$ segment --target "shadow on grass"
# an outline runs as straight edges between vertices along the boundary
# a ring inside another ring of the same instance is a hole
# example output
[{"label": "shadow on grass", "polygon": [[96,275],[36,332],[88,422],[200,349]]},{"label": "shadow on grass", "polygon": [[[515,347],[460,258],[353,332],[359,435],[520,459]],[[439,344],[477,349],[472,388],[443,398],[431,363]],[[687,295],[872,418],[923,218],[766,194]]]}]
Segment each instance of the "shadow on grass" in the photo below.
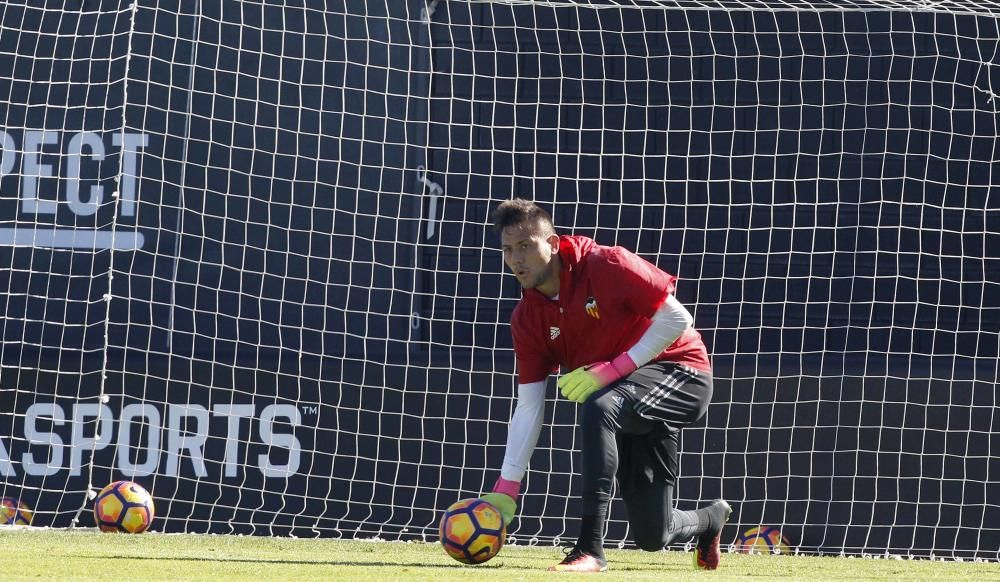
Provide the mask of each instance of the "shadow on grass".
[{"label": "shadow on grass", "polygon": [[385,567],[439,568],[448,568],[461,569],[474,568],[478,569],[493,568],[499,568],[504,565],[500,562],[475,565],[466,565],[458,563],[444,564],[401,562],[370,561],[328,560],[308,560],[232,558],[200,557],[114,555],[103,554],[101,555],[67,555],[68,558],[99,559],[154,561],[187,562],[217,562],[232,563],[288,565],[342,566]]},{"label": "shadow on grass", "polygon": [[[297,566],[392,568],[410,568],[428,570],[437,569],[462,570],[469,572],[499,569],[511,569],[543,572],[550,565],[547,561],[519,556],[503,556],[486,563],[475,565],[467,565],[455,562],[451,563],[434,563],[420,562],[341,560],[306,560],[259,558],[238,558],[179,556],[139,556],[123,554],[110,555],[105,554],[100,556],[88,555],[69,555],[68,558],[161,561],[200,563],[218,562],[222,563]],[[659,571],[665,574],[672,573],[692,573],[696,570],[689,565],[682,565],[670,562],[651,561],[613,563],[612,568],[618,573]]]}]

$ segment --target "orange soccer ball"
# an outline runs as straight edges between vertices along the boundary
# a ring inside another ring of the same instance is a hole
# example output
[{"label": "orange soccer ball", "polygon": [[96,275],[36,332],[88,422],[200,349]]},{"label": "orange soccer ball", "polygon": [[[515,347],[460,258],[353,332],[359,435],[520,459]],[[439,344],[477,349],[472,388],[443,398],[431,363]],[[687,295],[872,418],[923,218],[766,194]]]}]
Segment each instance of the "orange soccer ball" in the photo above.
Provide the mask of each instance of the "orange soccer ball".
[{"label": "orange soccer ball", "polygon": [[148,529],[154,519],[154,508],[152,496],[141,486],[131,481],[117,481],[103,488],[94,501],[94,514],[98,527],[104,532],[141,533]]},{"label": "orange soccer ball", "polygon": [[772,526],[761,526],[747,530],[738,536],[736,543],[737,551],[748,554],[790,554],[792,550],[788,538],[784,536],[779,528]]},{"label": "orange soccer ball", "polygon": [[440,521],[440,540],[448,555],[460,562],[467,564],[478,564],[488,561],[500,551],[505,539],[506,528],[500,511],[486,501],[476,498],[459,500],[447,508]]},{"label": "orange soccer ball", "polygon": [[30,525],[33,518],[32,510],[25,504],[19,500],[11,497],[0,498],[0,525],[21,525],[25,526]]}]

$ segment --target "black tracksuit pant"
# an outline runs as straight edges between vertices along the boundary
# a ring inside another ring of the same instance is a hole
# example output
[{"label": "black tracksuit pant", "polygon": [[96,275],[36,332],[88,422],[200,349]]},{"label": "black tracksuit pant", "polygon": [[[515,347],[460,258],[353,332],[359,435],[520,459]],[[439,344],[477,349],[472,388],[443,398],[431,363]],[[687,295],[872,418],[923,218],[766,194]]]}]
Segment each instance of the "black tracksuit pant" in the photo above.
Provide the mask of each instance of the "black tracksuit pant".
[{"label": "black tracksuit pant", "polygon": [[598,527],[603,528],[611,498],[613,480],[617,478],[627,512],[633,539],[641,549],[656,551],[674,541],[681,541],[701,532],[707,523],[699,523],[698,512],[674,510],[672,497],[678,469],[678,442],[680,430],[698,420],[704,415],[712,395],[712,376],[708,373],[671,362],[653,362],[641,367],[627,377],[593,394],[583,405],[580,427],[582,434],[582,486],[584,524],[596,517]]}]

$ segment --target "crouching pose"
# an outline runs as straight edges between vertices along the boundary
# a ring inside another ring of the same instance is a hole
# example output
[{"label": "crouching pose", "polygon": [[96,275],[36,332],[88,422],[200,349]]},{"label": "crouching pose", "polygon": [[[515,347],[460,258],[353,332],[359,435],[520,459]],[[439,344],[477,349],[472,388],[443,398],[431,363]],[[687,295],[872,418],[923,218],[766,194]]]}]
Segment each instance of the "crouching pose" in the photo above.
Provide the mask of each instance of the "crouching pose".
[{"label": "crouching pose", "polygon": [[493,214],[494,228],[500,235],[504,261],[523,288],[523,296],[512,314],[511,327],[518,368],[518,401],[508,429],[506,453],[500,475],[492,491],[482,497],[500,509],[508,524],[515,514],[520,487],[542,426],[546,379],[558,365],[567,371],[557,382],[562,396],[581,404],[582,510],[578,540],[563,560],[549,570],[572,572],[600,572],[608,568],[603,549],[603,534],[614,481],[617,477],[634,541],[643,550],[658,551],[673,542],[697,537],[695,565],[704,569],[716,569],[721,557],[719,536],[732,510],[724,499],[697,510],[683,511],[674,508],[673,491],[678,469],[679,430],[703,417],[712,396],[711,364],[701,336],[692,326],[691,314],[673,297],[676,278],[623,248],[601,246],[589,238],[556,234],[550,215],[532,202],[516,198],[500,204]]}]

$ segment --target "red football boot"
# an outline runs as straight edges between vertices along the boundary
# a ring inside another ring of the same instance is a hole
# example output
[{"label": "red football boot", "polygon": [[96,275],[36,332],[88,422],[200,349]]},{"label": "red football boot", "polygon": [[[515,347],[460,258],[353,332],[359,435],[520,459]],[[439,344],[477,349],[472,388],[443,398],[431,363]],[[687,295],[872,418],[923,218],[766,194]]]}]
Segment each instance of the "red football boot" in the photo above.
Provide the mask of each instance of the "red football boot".
[{"label": "red football boot", "polygon": [[694,554],[696,567],[707,570],[716,570],[721,560],[720,542],[722,529],[732,512],[731,506],[724,500],[718,500],[706,508],[710,515],[710,528],[698,537]]},{"label": "red football boot", "polygon": [[567,553],[567,556],[563,561],[549,568],[547,571],[584,573],[591,572],[602,572],[607,570],[607,561],[604,559],[585,552],[575,547]]}]

